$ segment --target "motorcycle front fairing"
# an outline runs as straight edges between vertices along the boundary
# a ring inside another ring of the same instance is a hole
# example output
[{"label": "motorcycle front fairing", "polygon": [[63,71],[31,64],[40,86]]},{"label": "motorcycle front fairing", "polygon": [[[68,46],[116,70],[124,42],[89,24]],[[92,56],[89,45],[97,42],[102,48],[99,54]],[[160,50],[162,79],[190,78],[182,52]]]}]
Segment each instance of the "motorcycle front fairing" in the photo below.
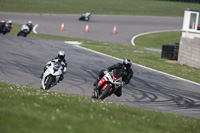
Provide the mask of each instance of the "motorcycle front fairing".
[{"label": "motorcycle front fairing", "polygon": [[121,86],[122,82],[121,71],[119,69],[116,69],[112,70],[112,71],[105,74],[102,79],[98,82],[97,89],[100,90],[105,90],[108,85],[110,85],[112,88],[109,93],[110,96],[112,94]]},{"label": "motorcycle front fairing", "polygon": [[47,63],[47,68],[43,74],[43,78],[41,82],[43,88],[46,88],[43,86],[45,86],[49,75],[50,76],[51,75],[55,77],[55,80],[53,84],[51,85],[53,86],[57,83],[59,79],[61,74],[62,74],[62,67],[60,63],[56,62],[53,62],[51,61]]},{"label": "motorcycle front fairing", "polygon": [[117,86],[117,88],[121,86],[122,84],[122,71],[119,69],[115,69],[112,71],[114,79],[113,85],[114,83],[115,89]]},{"label": "motorcycle front fairing", "polygon": [[121,74],[122,74],[120,70],[119,69],[115,69],[111,71],[110,74],[112,78],[112,88],[109,92],[108,94],[110,95],[114,93],[121,85],[122,83],[122,79]]},{"label": "motorcycle front fairing", "polygon": [[21,28],[21,32],[22,31],[26,33],[29,31],[29,27],[27,25],[23,25]]},{"label": "motorcycle front fairing", "polygon": [[62,74],[62,65],[58,62],[51,62],[51,64],[48,68],[49,71],[51,75],[55,76],[56,78],[56,83],[57,83],[59,79],[61,74]]}]

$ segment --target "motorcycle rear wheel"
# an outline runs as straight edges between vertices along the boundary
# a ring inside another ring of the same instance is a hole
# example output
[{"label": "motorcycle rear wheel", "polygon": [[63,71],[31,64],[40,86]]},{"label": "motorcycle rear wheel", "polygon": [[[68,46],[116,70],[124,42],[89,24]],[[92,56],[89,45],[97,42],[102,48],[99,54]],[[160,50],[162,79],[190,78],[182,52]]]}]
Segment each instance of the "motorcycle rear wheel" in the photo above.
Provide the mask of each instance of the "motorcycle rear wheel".
[{"label": "motorcycle rear wheel", "polygon": [[108,98],[108,94],[111,89],[111,86],[109,85],[104,89],[106,90],[102,90],[102,92],[99,97],[99,99],[104,100],[107,96]]}]

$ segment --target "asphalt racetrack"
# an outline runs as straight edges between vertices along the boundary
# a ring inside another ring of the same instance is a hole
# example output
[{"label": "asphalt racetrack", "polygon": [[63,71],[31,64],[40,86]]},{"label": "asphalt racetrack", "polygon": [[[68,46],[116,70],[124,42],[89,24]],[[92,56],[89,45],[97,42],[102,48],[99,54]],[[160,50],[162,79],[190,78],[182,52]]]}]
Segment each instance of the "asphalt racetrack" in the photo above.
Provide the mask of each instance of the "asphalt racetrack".
[{"label": "asphalt racetrack", "polygon": [[[179,30],[182,28],[183,18],[167,17],[161,17],[127,16],[119,16],[97,15],[92,15],[92,19],[88,22],[82,21],[78,21],[79,15],[66,15],[44,14],[24,14],[4,13],[0,13],[0,19],[4,19],[8,20],[11,19],[15,23],[25,24],[31,19],[34,25],[39,24],[39,26],[35,29],[38,33],[55,35],[64,36],[94,40],[99,41],[116,43],[125,44],[131,44],[132,37],[138,34],[146,32],[166,30]],[[117,33],[115,34],[112,33],[115,24],[117,28]],[[86,23],[89,27],[89,32],[85,33]],[[64,22],[64,31],[60,30],[62,22]]]},{"label": "asphalt racetrack", "polygon": [[[120,61],[116,59],[89,51],[78,46],[74,45],[66,44],[62,41],[53,40],[28,37],[19,37],[12,35],[0,35],[0,81],[19,84],[36,88],[40,88],[40,84],[39,77],[43,69],[43,67],[49,60],[55,56],[60,49],[64,50],[66,53],[66,57],[68,64],[68,72],[65,76],[64,80],[50,90],[52,90],[72,94],[81,95],[90,97],[93,89],[92,85],[100,70]],[[107,101],[121,103],[153,110],[165,111],[180,114],[197,117],[200,118],[200,88],[198,84],[195,84],[156,72],[144,68],[133,64],[134,76],[129,85],[124,86],[122,95],[120,98],[113,95],[105,100]],[[142,32],[145,28],[145,33],[152,29],[148,25],[146,29],[144,26],[142,31],[138,27],[132,35],[126,34],[131,38],[134,34]],[[13,21],[24,23],[30,19],[21,18],[13,15]],[[54,26],[54,33],[52,32],[51,25],[49,28],[47,23],[47,27],[49,34],[57,34],[58,35],[64,33],[58,30],[56,31]],[[158,30],[166,30],[173,29],[173,26],[165,29],[163,25],[155,28],[152,28],[153,31]],[[42,26],[48,18],[38,19],[38,24]],[[46,32],[45,29],[38,27],[38,33]],[[84,31],[76,36],[84,36],[81,38],[86,38]],[[137,23],[143,25],[145,22],[142,21]],[[74,23],[82,23],[78,21],[74,19]],[[126,45],[129,41],[122,40]],[[94,18],[94,23],[100,23]],[[74,33],[77,31],[75,27],[75,31],[71,31]],[[112,40],[106,40],[111,43]],[[74,17],[73,15],[69,15],[70,17]],[[112,26],[111,28],[111,36],[112,34]],[[102,35],[101,31],[97,31]],[[169,24],[170,20],[173,18],[169,18]],[[176,29],[182,27],[175,27]],[[98,39],[101,40],[102,36]],[[113,19],[117,19],[114,16]],[[60,26],[56,27],[60,29]],[[32,20],[35,15],[33,15]],[[66,36],[68,36],[67,31]],[[84,21],[83,25],[85,25]]]}]

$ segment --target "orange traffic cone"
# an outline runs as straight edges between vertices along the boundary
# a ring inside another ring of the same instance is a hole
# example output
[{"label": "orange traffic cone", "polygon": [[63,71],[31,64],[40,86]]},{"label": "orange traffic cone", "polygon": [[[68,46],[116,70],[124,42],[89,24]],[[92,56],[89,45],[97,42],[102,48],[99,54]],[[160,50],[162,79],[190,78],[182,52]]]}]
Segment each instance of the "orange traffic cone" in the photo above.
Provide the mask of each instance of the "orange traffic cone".
[{"label": "orange traffic cone", "polygon": [[113,34],[116,34],[117,31],[115,30],[117,29],[116,26],[117,25],[114,25],[113,32]]},{"label": "orange traffic cone", "polygon": [[87,24],[85,28],[85,32],[88,32],[89,30],[89,25]]},{"label": "orange traffic cone", "polygon": [[65,30],[64,29],[64,22],[62,22],[61,27],[61,31]]}]

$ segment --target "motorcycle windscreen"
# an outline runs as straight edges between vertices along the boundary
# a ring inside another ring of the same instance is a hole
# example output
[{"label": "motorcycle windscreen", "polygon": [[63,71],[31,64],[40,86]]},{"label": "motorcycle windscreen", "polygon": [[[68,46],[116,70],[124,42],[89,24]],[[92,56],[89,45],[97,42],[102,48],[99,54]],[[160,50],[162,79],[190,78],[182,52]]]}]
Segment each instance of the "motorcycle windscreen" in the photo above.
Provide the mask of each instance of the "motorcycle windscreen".
[{"label": "motorcycle windscreen", "polygon": [[114,74],[115,79],[117,79],[121,77],[122,77],[122,70],[120,69],[114,69],[113,71],[112,69],[113,76]]},{"label": "motorcycle windscreen", "polygon": [[54,69],[53,67],[54,71],[57,71],[61,66],[62,65],[58,62],[54,62]]}]

